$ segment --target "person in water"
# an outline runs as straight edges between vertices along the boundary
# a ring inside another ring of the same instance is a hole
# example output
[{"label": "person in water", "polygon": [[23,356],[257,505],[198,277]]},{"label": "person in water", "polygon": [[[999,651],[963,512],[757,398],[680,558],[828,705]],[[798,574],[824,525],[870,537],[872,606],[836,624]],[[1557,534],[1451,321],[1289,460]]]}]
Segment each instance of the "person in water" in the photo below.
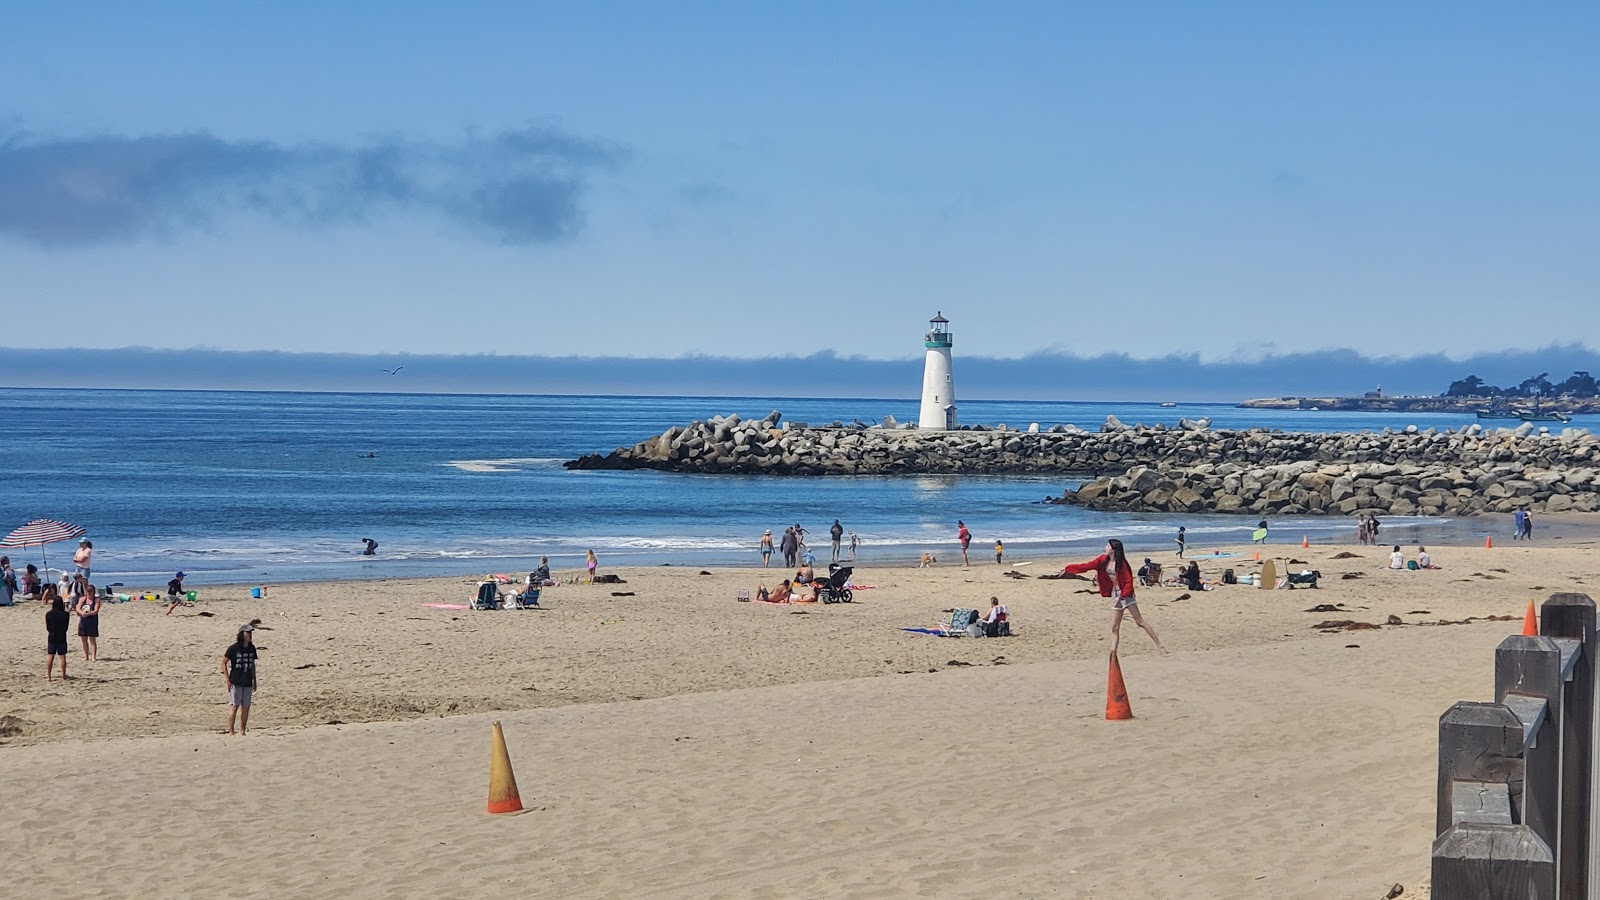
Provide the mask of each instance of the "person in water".
[{"label": "person in water", "polygon": [[362,555],[373,556],[379,543],[369,537],[361,539],[365,546]]},{"label": "person in water", "polygon": [[1147,633],[1162,654],[1167,652],[1153,627],[1143,619],[1137,607],[1133,569],[1126,559],[1122,542],[1117,539],[1109,539],[1103,554],[1087,562],[1067,565],[1062,571],[1062,575],[1073,575],[1094,570],[1100,595],[1113,599],[1111,627],[1113,640],[1112,653],[1116,653],[1120,645],[1120,629],[1124,615],[1131,615],[1135,623]]}]

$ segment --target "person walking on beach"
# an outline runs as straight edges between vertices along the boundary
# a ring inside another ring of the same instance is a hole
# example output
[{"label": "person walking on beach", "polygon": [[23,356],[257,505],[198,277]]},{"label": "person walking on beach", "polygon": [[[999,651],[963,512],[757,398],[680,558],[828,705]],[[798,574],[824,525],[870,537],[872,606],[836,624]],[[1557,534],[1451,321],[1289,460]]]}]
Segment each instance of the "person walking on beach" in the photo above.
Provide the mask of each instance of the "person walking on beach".
[{"label": "person walking on beach", "polygon": [[758,545],[760,554],[762,559],[762,568],[770,568],[770,558],[773,552],[773,543],[771,529],[766,529],[760,540]]},{"label": "person walking on beach", "polygon": [[99,620],[101,608],[101,600],[92,585],[88,585],[86,580],[79,576],[78,580],[84,584],[86,590],[81,596],[76,607],[79,618],[77,631],[86,661],[97,661],[97,639],[99,635]]},{"label": "person walking on beach", "polygon": [[972,535],[962,520],[958,520],[958,538],[963,559],[963,567],[969,567],[968,551],[972,539]]},{"label": "person walking on beach", "polygon": [[1186,530],[1184,526],[1179,526],[1175,541],[1178,546],[1177,554],[1181,560],[1184,557],[1186,542]]},{"label": "person walking on beach", "polygon": [[1264,544],[1266,540],[1268,532],[1268,522],[1264,516],[1258,524],[1253,540],[1254,543],[1259,543]]},{"label": "person walking on beach", "polygon": [[597,556],[591,548],[586,551],[586,563],[590,584],[595,583],[597,570]]},{"label": "person walking on beach", "polygon": [[44,588],[43,597],[49,608],[45,615],[45,621],[47,632],[47,681],[53,680],[53,670],[56,657],[60,658],[61,677],[64,681],[68,678],[66,669],[68,649],[67,640],[67,632],[71,617],[54,585]]},{"label": "person walking on beach", "polygon": [[169,615],[184,602],[185,595],[183,581],[186,574],[182,571],[178,571],[173,579],[169,580],[167,590],[169,605],[165,615]]},{"label": "person walking on beach", "polygon": [[82,538],[73,558],[75,569],[75,574],[80,575],[87,579],[91,577],[92,543],[88,538]]},{"label": "person walking on beach", "polygon": [[1533,521],[1531,511],[1525,511],[1523,515],[1523,521],[1522,525],[1523,535],[1523,540],[1528,541],[1532,541],[1533,525]]},{"label": "person walking on beach", "polygon": [[235,642],[225,650],[222,668],[228,690],[230,707],[227,734],[234,735],[236,718],[238,723],[238,733],[242,736],[247,734],[248,719],[257,682],[256,678],[258,651],[253,642],[254,624],[246,624],[238,631]]},{"label": "person walking on beach", "polygon": [[994,548],[995,558],[997,565],[1003,565],[1004,548],[1002,540],[997,540]]},{"label": "person walking on beach", "polygon": [[785,568],[793,568],[798,562],[798,546],[799,542],[792,525],[785,529],[781,542],[781,548],[783,555]]},{"label": "person walking on beach", "polygon": [[850,539],[849,543],[848,552],[849,560],[852,562],[856,561],[857,551],[860,541],[859,536],[851,530],[848,534]]},{"label": "person walking on beach", "polygon": [[1520,540],[1523,534],[1524,524],[1526,512],[1520,508],[1514,511],[1514,525],[1513,540]]},{"label": "person walking on beach", "polygon": [[1120,645],[1120,627],[1125,614],[1131,615],[1135,623],[1147,633],[1162,654],[1167,652],[1153,627],[1142,618],[1137,606],[1132,568],[1126,559],[1122,542],[1117,539],[1109,539],[1103,554],[1090,561],[1064,566],[1061,575],[1075,575],[1092,570],[1096,572],[1097,587],[1102,597],[1113,599],[1111,630],[1113,641],[1112,654],[1116,653]]},{"label": "person walking on beach", "polygon": [[831,561],[836,563],[840,560],[841,540],[844,534],[844,530],[839,520],[836,517],[830,529],[831,545],[832,557]]}]

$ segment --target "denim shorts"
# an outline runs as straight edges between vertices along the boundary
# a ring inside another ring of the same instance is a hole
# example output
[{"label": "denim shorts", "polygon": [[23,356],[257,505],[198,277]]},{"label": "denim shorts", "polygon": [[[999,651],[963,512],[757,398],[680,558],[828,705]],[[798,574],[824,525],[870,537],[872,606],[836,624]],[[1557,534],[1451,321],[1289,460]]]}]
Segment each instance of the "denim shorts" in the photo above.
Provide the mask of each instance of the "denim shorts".
[{"label": "denim shorts", "polygon": [[229,685],[229,701],[232,706],[248,709],[251,705],[253,692],[254,688]]}]

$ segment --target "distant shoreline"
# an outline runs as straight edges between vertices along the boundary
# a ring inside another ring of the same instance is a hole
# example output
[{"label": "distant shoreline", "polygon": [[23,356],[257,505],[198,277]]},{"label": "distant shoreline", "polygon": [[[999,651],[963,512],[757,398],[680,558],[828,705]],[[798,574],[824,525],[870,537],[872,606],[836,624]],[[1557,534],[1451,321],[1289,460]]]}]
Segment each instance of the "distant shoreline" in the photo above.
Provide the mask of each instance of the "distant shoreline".
[{"label": "distant shoreline", "polygon": [[[1498,398],[1478,397],[1465,398],[1433,396],[1403,397],[1289,397],[1249,399],[1237,404],[1235,408],[1318,411],[1401,412],[1408,413],[1423,412],[1472,414],[1489,411],[1491,407],[1509,407],[1515,410],[1533,411],[1534,403],[1531,399],[1496,402]],[[1538,402],[1538,409],[1544,413],[1585,414],[1600,414],[1600,399],[1551,399]]]}]

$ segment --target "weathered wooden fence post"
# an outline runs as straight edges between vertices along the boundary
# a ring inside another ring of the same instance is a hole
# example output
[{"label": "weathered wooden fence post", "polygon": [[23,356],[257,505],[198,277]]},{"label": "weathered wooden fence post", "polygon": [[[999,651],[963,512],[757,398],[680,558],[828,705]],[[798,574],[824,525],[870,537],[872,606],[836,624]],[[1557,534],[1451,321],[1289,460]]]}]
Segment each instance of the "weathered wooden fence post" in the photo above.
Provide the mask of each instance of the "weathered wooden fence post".
[{"label": "weathered wooden fence post", "polygon": [[[1514,636],[1506,637],[1495,651],[1495,696],[1499,702],[1511,708],[1522,722],[1524,729],[1533,728],[1523,751],[1524,772],[1519,821],[1528,826],[1559,857],[1562,757],[1562,717],[1564,680],[1562,673],[1562,652],[1552,639],[1542,636]],[[1515,806],[1519,800],[1513,793],[1512,801]]]},{"label": "weathered wooden fence post", "polygon": [[1556,855],[1559,863],[1558,884],[1562,900],[1583,900],[1596,895],[1591,883],[1592,871],[1590,849],[1594,831],[1590,818],[1594,809],[1594,752],[1596,745],[1596,653],[1597,649],[1596,606],[1592,598],[1580,593],[1555,593],[1541,607],[1542,636],[1580,641],[1581,646],[1567,676],[1563,720],[1563,763],[1561,782],[1561,839]]},{"label": "weathered wooden fence post", "polygon": [[1432,863],[1432,896],[1452,900],[1504,900],[1510,898],[1549,900],[1555,896],[1555,863],[1550,847],[1512,810],[1513,796],[1523,796],[1525,730],[1523,720],[1501,703],[1458,702],[1440,718],[1437,824]]}]

